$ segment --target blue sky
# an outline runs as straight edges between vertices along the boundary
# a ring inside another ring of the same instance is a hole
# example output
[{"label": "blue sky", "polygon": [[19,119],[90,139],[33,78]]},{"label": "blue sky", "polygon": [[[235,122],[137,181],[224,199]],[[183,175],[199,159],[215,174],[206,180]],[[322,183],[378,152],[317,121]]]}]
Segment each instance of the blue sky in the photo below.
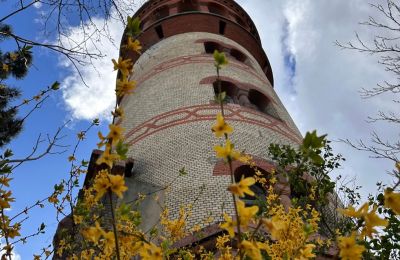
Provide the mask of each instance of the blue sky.
[{"label": "blue sky", "polygon": [[[370,132],[377,131],[394,140],[398,140],[398,130],[383,124],[371,124],[364,122],[369,115],[375,115],[379,110],[396,109],[390,104],[391,96],[384,96],[368,100],[361,99],[358,92],[363,87],[371,87],[386,78],[391,78],[376,63],[376,58],[352,52],[342,51],[333,44],[336,39],[345,42],[354,38],[354,31],[359,31],[364,38],[370,39],[373,33],[357,23],[366,19],[372,12],[366,2],[361,0],[316,1],[304,0],[271,1],[261,0],[240,0],[239,2],[254,20],[259,31],[266,52],[270,59],[274,73],[276,90],[302,132],[318,129],[319,133],[327,133],[331,139],[349,138],[353,140],[363,139],[368,141]],[[60,55],[34,47],[34,60],[33,65],[27,77],[20,81],[9,80],[8,84],[20,87],[26,97],[30,97],[56,80],[62,82],[62,88],[48,99],[40,110],[32,115],[25,124],[25,129],[10,145],[17,157],[22,157],[30,152],[38,135],[54,134],[57,128],[71,120],[63,131],[64,137],[60,143],[72,145],[76,142],[76,134],[88,126],[93,118],[100,117],[103,123],[92,131],[79,149],[77,159],[88,159],[97,141],[97,131],[106,129],[107,118],[114,101],[113,88],[116,74],[112,72],[111,58],[117,57],[118,51],[117,46],[122,33],[122,24],[110,19],[110,34],[117,44],[111,43],[106,39],[101,39],[98,46],[107,56],[103,59],[94,61],[95,68],[87,66],[81,68],[89,88],[83,85],[73,68]],[[17,202],[12,205],[12,212],[16,212],[51,193],[54,184],[67,177],[70,166],[67,159],[71,152],[71,148],[61,155],[50,155],[38,161],[27,163],[16,170],[12,184]],[[337,174],[357,176],[357,184],[364,186],[363,195],[374,192],[374,183],[379,180],[389,180],[385,172],[393,167],[392,163],[381,160],[369,159],[368,154],[356,151],[341,143],[334,142],[335,150],[342,153],[348,160]],[[35,209],[23,226],[24,234],[35,231],[42,221],[48,226],[45,234],[28,241],[28,245],[16,246],[16,252],[24,259],[31,259],[34,253],[39,253],[41,248],[50,244],[57,224],[54,209],[48,205],[43,209]],[[44,38],[36,33],[42,26],[39,17],[41,13],[47,11],[42,7],[29,9],[25,12],[6,21],[13,25],[15,32],[28,38],[51,41],[56,39]],[[12,0],[0,3],[0,17],[14,9],[16,5]],[[71,27],[71,35],[79,39],[77,28]],[[13,42],[1,42],[2,49],[8,48]],[[103,23],[105,18],[97,17],[94,22]],[[21,116],[27,111],[21,110]]]}]

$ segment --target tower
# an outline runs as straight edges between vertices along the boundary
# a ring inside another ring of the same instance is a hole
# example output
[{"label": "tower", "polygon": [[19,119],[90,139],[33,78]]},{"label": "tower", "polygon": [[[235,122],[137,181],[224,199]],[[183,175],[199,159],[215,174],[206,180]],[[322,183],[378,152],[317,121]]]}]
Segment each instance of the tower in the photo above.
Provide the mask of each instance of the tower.
[{"label": "tower", "polygon": [[[221,142],[210,132],[220,107],[213,99],[218,92],[216,85],[216,74],[212,53],[216,50],[225,52],[230,63],[220,71],[222,91],[226,91],[225,118],[235,129],[231,137],[238,149],[252,155],[260,170],[266,173],[272,169],[266,154],[269,143],[297,145],[301,142],[302,137],[274,90],[272,69],[265,53],[262,48],[260,38],[253,22],[243,9],[234,0],[150,0],[143,5],[133,17],[139,17],[142,23],[142,32],[138,38],[143,47],[141,56],[121,49],[121,57],[131,59],[135,62],[132,78],[137,81],[137,87],[134,94],[123,98],[119,101],[126,115],[122,125],[126,131],[125,141],[130,145],[128,154],[134,161],[132,176],[125,179],[129,188],[124,197],[124,201],[133,201],[141,194],[149,194],[141,205],[145,231],[157,223],[162,209],[160,205],[168,207],[172,216],[177,216],[180,206],[193,204],[192,216],[187,220],[188,224],[203,223],[204,233],[211,236],[216,231],[223,211],[233,216],[234,211],[231,195],[226,189],[230,181],[229,171],[223,161],[216,158],[212,147]],[[251,174],[251,169],[237,161],[234,165],[235,178]],[[290,192],[284,178],[280,178],[281,200],[288,201]],[[179,171],[184,169],[187,174],[179,177]],[[155,204],[153,196],[158,196],[159,202]],[[203,220],[211,216],[211,220],[205,224]],[[123,37],[121,45],[125,44],[127,37]]]}]

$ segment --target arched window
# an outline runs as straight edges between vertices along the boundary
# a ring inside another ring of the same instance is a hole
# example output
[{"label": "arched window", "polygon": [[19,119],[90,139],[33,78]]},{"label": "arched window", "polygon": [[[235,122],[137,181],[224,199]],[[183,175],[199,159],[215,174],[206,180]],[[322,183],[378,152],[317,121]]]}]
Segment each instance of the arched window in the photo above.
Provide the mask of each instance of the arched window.
[{"label": "arched window", "polygon": [[163,6],[159,8],[154,12],[154,16],[156,20],[159,20],[168,16],[169,16],[169,7],[167,6]]},{"label": "arched window", "polygon": [[241,62],[245,62],[247,59],[246,55],[241,52],[240,51],[235,49],[231,49],[229,54],[237,60]]},{"label": "arched window", "polygon": [[[238,104],[237,93],[239,88],[232,83],[227,81],[221,81],[221,92],[225,92],[226,94],[225,103]],[[218,80],[213,83],[213,85],[215,96],[218,96],[220,93],[218,84]]]},{"label": "arched window", "polygon": [[225,15],[225,11],[224,7],[223,7],[220,5],[215,3],[212,3],[208,4],[208,6],[209,12],[215,14],[223,16]]},{"label": "arched window", "polygon": [[278,114],[273,104],[265,95],[258,91],[253,89],[251,89],[248,94],[248,98],[250,102],[256,106],[259,111],[269,115],[277,119],[280,119]]},{"label": "arched window", "polygon": [[219,44],[215,42],[204,42],[204,46],[206,53],[211,54],[213,54],[215,50],[218,50],[220,53],[223,49],[222,46]]},{"label": "arched window", "polygon": [[240,51],[236,49],[225,46],[213,41],[206,41],[208,42],[204,42],[204,44],[205,52],[209,54],[213,54],[215,50],[218,50],[219,52],[223,52],[228,56],[228,60],[231,57],[235,59],[240,62],[246,63],[248,59],[246,55]]},{"label": "arched window", "polygon": [[[249,188],[255,193],[255,196],[251,196],[247,195],[241,199],[245,202],[246,206],[250,206],[255,205],[259,206],[261,208],[265,207],[266,205],[267,187],[263,186],[261,183],[257,182]],[[235,182],[239,182],[242,178],[250,177],[254,177],[255,175],[255,171],[250,166],[246,165],[242,165],[236,169],[234,173],[235,181]],[[265,171],[262,169],[258,169],[261,173],[261,177],[267,178],[269,174]]]},{"label": "arched window", "polygon": [[198,4],[196,0],[183,0],[179,3],[178,8],[178,13],[189,12],[193,11],[197,11],[199,8],[198,9]]}]

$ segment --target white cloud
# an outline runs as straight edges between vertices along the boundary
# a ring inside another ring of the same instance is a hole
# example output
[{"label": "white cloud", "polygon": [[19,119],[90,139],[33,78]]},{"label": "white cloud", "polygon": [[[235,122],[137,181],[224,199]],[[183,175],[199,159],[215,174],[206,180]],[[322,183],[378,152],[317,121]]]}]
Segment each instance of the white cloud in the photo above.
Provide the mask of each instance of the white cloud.
[{"label": "white cloud", "polygon": [[[63,97],[67,107],[71,112],[73,117],[77,119],[92,119],[98,117],[104,118],[108,116],[115,102],[115,94],[114,89],[116,76],[116,72],[113,72],[113,67],[111,59],[118,57],[118,47],[105,38],[95,44],[89,43],[87,46],[89,52],[98,52],[96,48],[101,47],[100,52],[105,56],[101,58],[91,60],[93,66],[80,66],[79,70],[87,86],[82,81],[78,73],[67,60],[63,58],[60,62],[61,65],[67,67],[70,72],[68,76],[62,81],[62,85]],[[121,38],[123,25],[115,20],[110,20],[108,23],[110,36],[117,41]],[[76,42],[83,38],[82,32],[80,28],[76,27],[70,29],[70,38]],[[92,21],[99,27],[104,23],[104,20],[96,18]],[[65,43],[68,39],[64,38],[63,40]],[[90,31],[94,27],[88,27]]]},{"label": "white cloud", "polygon": [[[22,259],[20,254],[18,254],[18,252],[14,249],[16,248],[14,248],[11,253],[11,259],[14,260],[20,260]],[[0,240],[0,247],[3,248],[6,244],[5,245],[4,240]],[[1,250],[0,253],[1,256],[5,253],[7,252],[5,250]],[[7,258],[8,260],[8,257]]]},{"label": "white cloud", "polygon": [[[371,131],[378,129],[382,135],[393,140],[398,140],[399,136],[394,129],[384,125],[370,124],[365,122],[368,116],[374,116],[378,110],[396,110],[388,97],[382,96],[367,100],[361,99],[358,91],[363,87],[372,87],[377,83],[390,76],[385,73],[374,57],[350,51],[343,51],[333,44],[337,40],[346,42],[355,38],[354,31],[358,31],[366,39],[370,39],[374,34],[369,27],[360,26],[359,22],[368,19],[369,15],[377,14],[365,1],[360,0],[322,1],[299,0],[275,1],[255,0],[251,2],[243,0],[242,4],[256,23],[268,56],[272,65],[275,81],[275,89],[280,96],[289,112],[303,133],[309,130],[317,129],[319,133],[327,133],[331,139],[346,139],[357,140],[361,138],[368,142]],[[347,160],[341,173],[348,174],[358,174],[358,184],[365,186],[363,194],[375,191],[374,185],[376,181],[389,179],[384,170],[394,167],[389,162],[369,159],[368,154],[356,151],[343,143],[334,143],[335,150],[344,154]],[[296,73],[292,81],[287,77],[288,71],[284,63],[285,50],[294,56],[296,64]],[[282,35],[287,33],[284,43],[286,47],[282,50]]]}]

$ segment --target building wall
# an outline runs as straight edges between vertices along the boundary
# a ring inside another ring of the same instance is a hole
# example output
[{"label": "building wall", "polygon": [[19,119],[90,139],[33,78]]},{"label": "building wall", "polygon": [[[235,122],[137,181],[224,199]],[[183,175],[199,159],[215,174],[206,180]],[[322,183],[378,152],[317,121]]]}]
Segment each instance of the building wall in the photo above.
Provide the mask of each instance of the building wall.
[{"label": "building wall", "polygon": [[[214,168],[219,163],[212,146],[223,143],[223,139],[217,139],[210,130],[215,121],[215,117],[220,108],[214,101],[214,91],[212,83],[216,74],[212,55],[205,52],[203,41],[216,41],[235,48],[249,57],[246,63],[237,61],[232,57],[228,58],[230,63],[221,70],[221,77],[244,87],[257,89],[271,100],[280,120],[261,112],[235,104],[226,104],[226,121],[235,128],[231,138],[237,149],[267,161],[266,152],[270,143],[297,145],[301,140],[301,135],[276,94],[256,59],[244,48],[235,42],[220,35],[201,32],[192,32],[171,36],[161,41],[146,50],[135,64],[133,78],[139,82],[134,94],[123,98],[121,105],[125,111],[126,117],[122,124],[126,131],[126,140],[130,145],[129,156],[135,159],[134,176],[126,179],[130,190],[123,199],[130,202],[137,197],[137,193],[150,193],[155,192],[162,197],[161,204],[169,208],[172,215],[177,216],[180,206],[193,204],[193,215],[188,221],[190,225],[200,222],[211,214],[215,218],[213,223],[218,222],[223,211],[234,215],[231,195],[227,190],[230,180],[229,175],[214,175]],[[154,205],[158,203],[149,199],[143,204],[142,209],[152,209],[145,220],[156,224],[161,208],[157,212]],[[184,166],[189,175],[178,177],[180,171]],[[161,190],[170,184],[170,189]]]}]

